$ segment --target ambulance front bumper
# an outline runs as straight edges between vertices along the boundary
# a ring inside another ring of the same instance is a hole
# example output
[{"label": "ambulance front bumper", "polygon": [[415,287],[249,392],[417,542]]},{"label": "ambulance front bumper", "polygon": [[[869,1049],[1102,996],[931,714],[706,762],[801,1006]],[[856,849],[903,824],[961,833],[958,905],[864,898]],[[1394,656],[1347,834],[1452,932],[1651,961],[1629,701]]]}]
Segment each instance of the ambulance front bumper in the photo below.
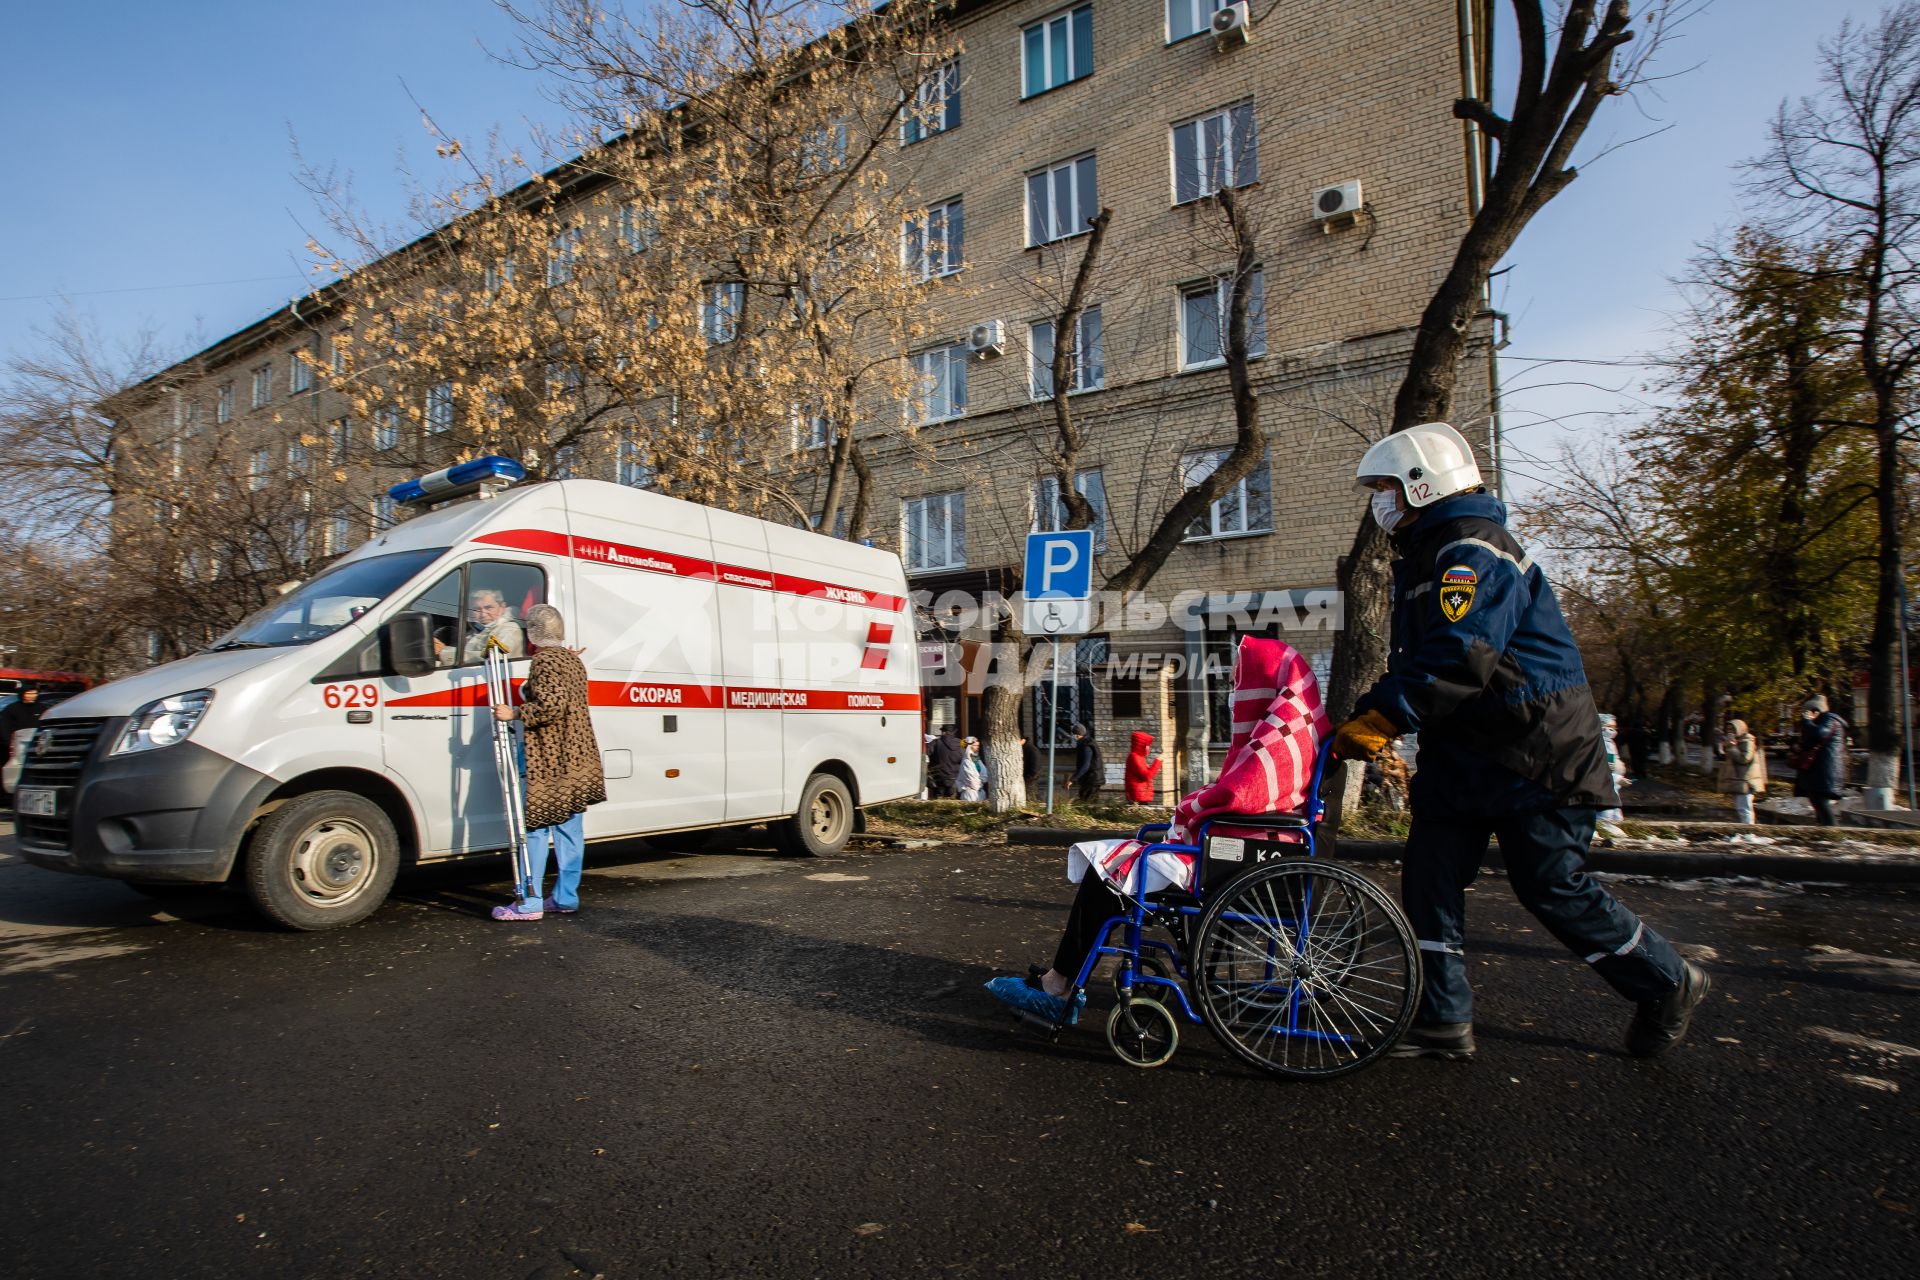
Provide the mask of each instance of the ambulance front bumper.
[{"label": "ambulance front bumper", "polygon": [[16,838],[22,856],[37,866],[83,874],[152,882],[221,882],[230,875],[246,821],[275,784],[271,778],[190,741],[156,750],[114,757],[103,754],[118,736],[116,720],[109,722],[78,771],[38,770],[30,764],[22,776],[17,800],[31,789],[53,793],[53,813],[38,815],[16,810]]}]

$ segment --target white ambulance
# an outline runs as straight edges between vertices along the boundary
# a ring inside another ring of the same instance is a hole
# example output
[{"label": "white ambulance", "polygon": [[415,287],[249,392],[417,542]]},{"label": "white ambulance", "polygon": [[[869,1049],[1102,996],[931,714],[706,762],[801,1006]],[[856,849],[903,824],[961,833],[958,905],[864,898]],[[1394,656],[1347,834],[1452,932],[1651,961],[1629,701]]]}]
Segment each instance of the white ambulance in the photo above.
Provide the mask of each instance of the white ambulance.
[{"label": "white ambulance", "polygon": [[401,522],[285,594],[201,653],[97,688],[61,704],[40,723],[16,795],[18,846],[33,864],[156,886],[241,880],[261,912],[287,928],[318,929],[358,921],[382,902],[401,867],[503,849],[506,830],[481,661],[483,620],[512,640],[532,604],[556,604],[586,665],[609,799],[585,815],[589,841],[766,823],[789,852],[830,853],[846,844],[860,807],[915,795],[921,784],[921,720],[911,613],[901,564],[894,554],[610,483],[574,479],[509,488],[519,464],[489,457],[394,490],[419,499],[475,494]]}]

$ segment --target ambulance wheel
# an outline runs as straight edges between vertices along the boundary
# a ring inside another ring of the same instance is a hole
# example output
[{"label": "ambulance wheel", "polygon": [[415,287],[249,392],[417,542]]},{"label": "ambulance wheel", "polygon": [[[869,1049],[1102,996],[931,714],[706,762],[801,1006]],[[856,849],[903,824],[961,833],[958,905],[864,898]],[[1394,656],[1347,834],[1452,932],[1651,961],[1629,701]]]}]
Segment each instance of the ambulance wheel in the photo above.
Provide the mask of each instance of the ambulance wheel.
[{"label": "ambulance wheel", "polygon": [[802,793],[796,816],[771,824],[776,840],[783,852],[798,856],[824,856],[838,853],[844,848],[853,830],[855,810],[851,794],[844,782],[831,774],[817,773],[810,777]]},{"label": "ambulance wheel", "polygon": [[246,853],[244,880],[253,905],[273,922],[291,930],[314,931],[347,925],[365,918],[381,904],[396,881],[400,842],[390,819],[380,807],[360,795],[342,791],[320,791],[294,798],[273,811],[255,828]]}]

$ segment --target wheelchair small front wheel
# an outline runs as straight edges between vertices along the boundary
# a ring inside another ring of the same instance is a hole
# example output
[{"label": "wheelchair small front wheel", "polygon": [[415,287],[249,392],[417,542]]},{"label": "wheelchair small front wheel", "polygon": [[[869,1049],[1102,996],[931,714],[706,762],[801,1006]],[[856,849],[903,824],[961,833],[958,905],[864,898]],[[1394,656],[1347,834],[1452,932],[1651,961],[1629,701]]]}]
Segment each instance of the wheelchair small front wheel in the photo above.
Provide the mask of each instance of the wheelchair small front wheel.
[{"label": "wheelchair small front wheel", "polygon": [[[1179,980],[1167,964],[1153,956],[1143,955],[1132,965],[1116,965],[1113,974],[1114,995],[1117,1001],[1124,1004],[1133,999],[1148,998],[1164,1001],[1170,996],[1166,988],[1151,984],[1137,984],[1137,978],[1143,975],[1173,981]],[[1121,985],[1122,967],[1130,969],[1136,981],[1134,986],[1125,989]]]},{"label": "wheelchair small front wheel", "polygon": [[1165,1006],[1150,998],[1137,997],[1114,1008],[1107,1021],[1106,1032],[1108,1041],[1116,1055],[1129,1064],[1145,1069],[1155,1068],[1169,1061],[1178,1047],[1178,1025],[1173,1015]]}]

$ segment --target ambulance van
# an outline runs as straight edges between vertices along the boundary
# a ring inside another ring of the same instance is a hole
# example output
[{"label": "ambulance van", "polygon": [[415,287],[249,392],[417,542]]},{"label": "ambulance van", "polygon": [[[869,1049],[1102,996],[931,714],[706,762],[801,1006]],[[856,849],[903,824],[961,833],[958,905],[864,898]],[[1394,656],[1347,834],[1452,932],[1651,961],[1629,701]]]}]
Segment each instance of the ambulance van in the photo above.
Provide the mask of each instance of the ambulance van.
[{"label": "ambulance van", "polygon": [[155,886],[240,880],[264,915],[291,929],[323,929],[363,919],[386,897],[401,867],[503,850],[507,831],[482,663],[487,623],[510,639],[530,606],[555,604],[586,665],[609,799],[585,814],[589,841],[765,823],[789,852],[827,854],[845,846],[860,807],[915,795],[921,784],[922,734],[911,612],[901,563],[894,554],[611,483],[570,479],[509,488],[519,464],[487,457],[394,490],[423,501],[472,493],[401,522],[280,597],[200,653],[85,692],[47,714],[34,738],[15,799],[20,852],[36,865]]}]

